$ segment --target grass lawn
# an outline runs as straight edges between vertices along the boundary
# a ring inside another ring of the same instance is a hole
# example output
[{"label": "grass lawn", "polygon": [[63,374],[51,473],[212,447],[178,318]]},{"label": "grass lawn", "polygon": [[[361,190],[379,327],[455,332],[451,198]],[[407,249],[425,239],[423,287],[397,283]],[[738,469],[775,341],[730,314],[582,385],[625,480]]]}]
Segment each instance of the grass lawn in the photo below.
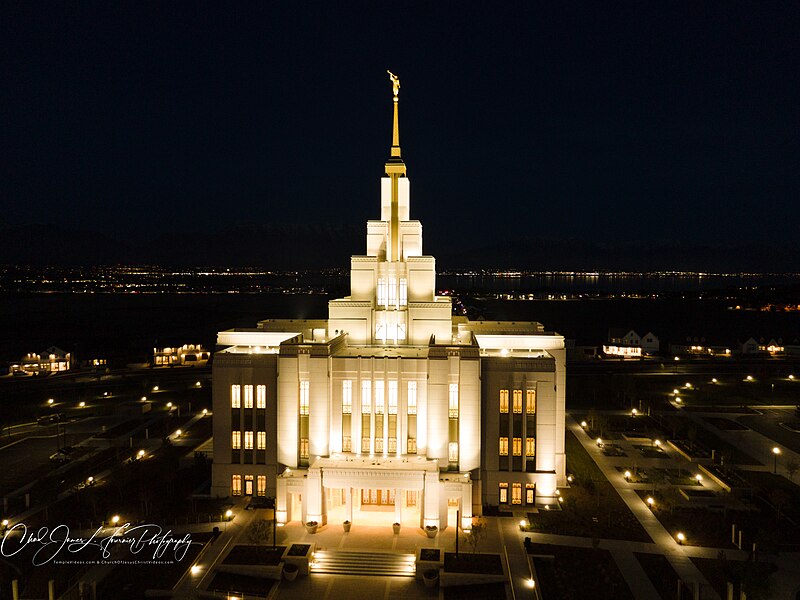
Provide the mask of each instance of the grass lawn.
[{"label": "grass lawn", "polygon": [[483,574],[502,575],[503,571],[501,559],[499,554],[495,554],[467,553],[461,552],[457,555],[453,552],[446,552],[444,556],[444,568],[445,572],[456,573],[470,573]]},{"label": "grass lawn", "polygon": [[272,546],[256,545],[236,545],[231,550],[224,560],[222,564],[257,565],[278,565],[286,548],[285,546],[279,546],[274,550]]},{"label": "grass lawn", "polygon": [[588,598],[594,600],[607,599],[624,600],[628,599],[633,600],[633,596],[611,555],[607,550],[580,548],[543,544],[530,544],[529,554],[544,555],[552,555],[556,558],[532,557],[541,590],[542,598]]},{"label": "grass lawn", "polygon": [[[208,589],[211,591],[224,593],[233,592],[237,592],[240,594],[247,594],[248,597],[267,598],[271,590],[278,582],[270,579],[251,576],[246,576],[235,574],[217,572],[211,582]],[[230,597],[227,593],[224,597]]]},{"label": "grass lawn", "polygon": [[574,478],[571,488],[561,491],[564,498],[561,511],[551,512],[541,511],[531,519],[531,530],[546,533],[651,542],[650,538],[634,516],[574,435],[568,431],[566,435],[567,464]]},{"label": "grass lawn", "polygon": [[633,553],[643,568],[649,579],[650,579],[662,600],[674,600],[676,593],[679,577],[677,573],[664,555],[659,554],[639,553]]},{"label": "grass lawn", "polygon": [[501,583],[488,583],[486,584],[477,584],[465,586],[449,586],[441,589],[445,600],[506,600],[505,584]]}]

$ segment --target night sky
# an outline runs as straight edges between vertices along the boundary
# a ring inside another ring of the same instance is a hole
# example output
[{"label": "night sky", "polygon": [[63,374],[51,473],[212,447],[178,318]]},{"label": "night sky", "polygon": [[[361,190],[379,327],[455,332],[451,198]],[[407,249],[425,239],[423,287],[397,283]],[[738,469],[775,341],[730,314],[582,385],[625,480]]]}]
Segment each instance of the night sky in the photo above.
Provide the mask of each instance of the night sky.
[{"label": "night sky", "polygon": [[122,239],[175,230],[209,232],[250,223],[361,223],[379,215],[379,181],[390,146],[391,90],[386,68],[400,75],[401,143],[412,187],[412,218],[422,219],[427,235],[452,244],[467,238],[512,239],[530,236],[603,240],[729,243],[732,239],[793,240],[800,215],[800,5],[796,3],[475,3],[435,2],[327,3],[236,3],[136,2],[5,2],[0,9],[2,108],[0,179],[0,225],[10,227],[42,223],[106,232]]}]

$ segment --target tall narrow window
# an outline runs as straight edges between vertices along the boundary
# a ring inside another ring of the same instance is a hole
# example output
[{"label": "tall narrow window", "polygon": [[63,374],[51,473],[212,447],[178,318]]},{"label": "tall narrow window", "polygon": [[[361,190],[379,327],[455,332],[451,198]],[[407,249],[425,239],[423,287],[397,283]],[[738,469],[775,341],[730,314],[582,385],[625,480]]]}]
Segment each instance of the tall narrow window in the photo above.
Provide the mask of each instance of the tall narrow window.
[{"label": "tall narrow window", "polygon": [[459,417],[458,387],[458,384],[452,382],[449,386],[449,418],[453,419]]},{"label": "tall narrow window", "polygon": [[398,386],[397,381],[388,381],[388,415],[397,415],[398,395]]},{"label": "tall narrow window", "polygon": [[375,413],[380,415],[384,413],[384,381],[375,381]]},{"label": "tall narrow window", "polygon": [[410,415],[417,415],[417,381],[408,381],[408,392],[407,413]]},{"label": "tall narrow window", "polygon": [[499,395],[499,401],[500,413],[509,413],[509,392],[505,389],[501,389]]},{"label": "tall narrow window", "polygon": [[531,505],[535,504],[535,485],[531,483],[526,483],[526,504]]},{"label": "tall narrow window", "polygon": [[232,496],[240,496],[242,493],[242,479],[241,475],[232,475],[231,492]]},{"label": "tall narrow window", "polygon": [[235,385],[231,385],[231,408],[241,408],[241,386],[237,384],[233,384]]},{"label": "tall narrow window", "polygon": [[352,414],[352,380],[344,380],[342,383],[342,414]]},{"label": "tall narrow window", "polygon": [[407,292],[408,284],[406,278],[400,278],[400,306],[407,306]]},{"label": "tall narrow window", "polygon": [[522,450],[522,439],[514,436],[513,441],[513,455],[516,456],[521,456]]},{"label": "tall narrow window", "polygon": [[244,408],[253,408],[253,385],[244,385]]},{"label": "tall narrow window", "polygon": [[300,458],[307,459],[309,458],[309,438],[300,438]]},{"label": "tall narrow window", "polygon": [[416,438],[408,438],[407,443],[407,453],[412,454],[416,454],[417,452],[417,442]]},{"label": "tall narrow window", "polygon": [[535,457],[535,438],[527,437],[526,440],[526,457]]},{"label": "tall narrow window", "polygon": [[527,390],[526,395],[526,413],[530,415],[531,414],[535,414],[536,410],[536,390]]},{"label": "tall narrow window", "polygon": [[300,414],[305,416],[309,415],[309,381],[300,381]]},{"label": "tall narrow window", "polygon": [[390,277],[388,284],[388,298],[387,307],[397,306],[397,279],[394,277]]},{"label": "tall narrow window", "polygon": [[508,482],[500,482],[499,485],[499,504],[508,504]]},{"label": "tall narrow window", "polygon": [[345,452],[351,452],[352,446],[351,440],[351,436],[343,436],[342,441],[342,451]]},{"label": "tall narrow window", "polygon": [[522,503],[522,488],[521,483],[512,483],[512,504],[516,504],[518,505]]},{"label": "tall narrow window", "polygon": [[262,450],[266,449],[266,431],[257,431],[257,449]]},{"label": "tall narrow window", "polygon": [[508,437],[499,437],[499,452],[500,456],[508,456]]},{"label": "tall narrow window", "polygon": [[522,413],[522,390],[513,390],[513,412],[518,414]]},{"label": "tall narrow window", "polygon": [[362,437],[361,448],[361,452],[365,453],[369,453],[370,451],[370,438],[371,437],[367,436],[366,437]]},{"label": "tall narrow window", "polygon": [[379,306],[386,306],[387,302],[386,278],[379,278],[378,281],[377,291],[378,303]]},{"label": "tall narrow window", "polygon": [[256,389],[256,407],[260,409],[266,408],[266,385],[258,385]]},{"label": "tall narrow window", "polygon": [[266,496],[266,476],[262,475],[257,475],[257,496]]},{"label": "tall narrow window", "polygon": [[397,451],[397,438],[395,437],[389,437],[388,440],[388,452],[391,453],[396,453]]},{"label": "tall narrow window", "polygon": [[232,431],[232,449],[237,450],[241,449],[241,431]]},{"label": "tall narrow window", "polygon": [[383,453],[384,449],[384,441],[383,437],[376,437],[374,441],[375,445],[375,452],[378,453]]},{"label": "tall narrow window", "polygon": [[448,458],[449,462],[453,463],[458,462],[458,454],[459,456],[458,447],[458,442],[450,442],[448,445]]},{"label": "tall narrow window", "polygon": [[362,381],[361,392],[361,414],[371,414],[371,383],[368,379],[364,381]]},{"label": "tall narrow window", "polygon": [[253,432],[251,431],[246,431],[244,436],[245,440],[245,446],[244,446],[246,450],[252,450],[253,448]]}]

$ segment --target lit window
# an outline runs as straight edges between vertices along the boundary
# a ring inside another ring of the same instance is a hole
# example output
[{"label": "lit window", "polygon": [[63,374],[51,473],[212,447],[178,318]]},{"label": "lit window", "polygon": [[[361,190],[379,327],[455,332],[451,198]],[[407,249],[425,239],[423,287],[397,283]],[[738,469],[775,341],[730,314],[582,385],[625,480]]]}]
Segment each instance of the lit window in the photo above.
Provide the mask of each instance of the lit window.
[{"label": "lit window", "polygon": [[453,463],[458,462],[458,442],[450,442],[448,446],[448,458],[449,462]]},{"label": "lit window", "polygon": [[257,475],[257,496],[266,496],[266,476],[262,475]]},{"label": "lit window", "polygon": [[500,409],[500,413],[509,413],[509,394],[508,390],[502,389],[504,390],[500,390],[500,398],[499,403]]},{"label": "lit window", "polygon": [[233,431],[232,434],[232,449],[237,450],[241,448],[241,432],[239,431]]},{"label": "lit window", "polygon": [[388,440],[388,452],[392,453],[396,453],[397,451],[397,438],[395,437],[389,437]]},{"label": "lit window", "polygon": [[526,395],[526,413],[530,415],[531,414],[535,414],[536,410],[536,390],[527,390]]},{"label": "lit window", "polygon": [[309,416],[309,381],[300,381],[300,415]]},{"label": "lit window", "polygon": [[231,385],[231,408],[241,408],[241,385]]},{"label": "lit window", "polygon": [[508,437],[499,437],[499,452],[500,456],[508,456]]},{"label": "lit window", "polygon": [[409,381],[408,384],[408,396],[407,411],[409,415],[413,415],[417,414],[417,381]]},{"label": "lit window", "polygon": [[258,385],[256,389],[256,407],[260,409],[266,408],[266,385]]},{"label": "lit window", "polygon": [[362,382],[361,397],[361,414],[371,414],[371,382],[367,380]]},{"label": "lit window", "polygon": [[245,434],[244,438],[245,444],[245,450],[252,450],[253,448],[253,432],[251,431],[246,431]]},{"label": "lit window", "polygon": [[388,381],[388,415],[397,415],[398,392],[397,381]]},{"label": "lit window", "polygon": [[499,502],[502,504],[508,504],[508,483],[502,481],[499,485]]},{"label": "lit window", "polygon": [[521,456],[522,450],[522,440],[521,438],[515,437],[512,442],[513,446],[513,455],[516,456]]},{"label": "lit window", "polygon": [[535,456],[535,438],[529,437],[526,440],[526,456],[531,457]]},{"label": "lit window", "polygon": [[408,438],[407,443],[407,452],[410,454],[416,454],[417,452],[417,440],[414,438]]},{"label": "lit window", "polygon": [[266,431],[257,431],[257,448],[260,450],[266,450]]},{"label": "lit window", "polygon": [[407,279],[401,277],[400,282],[400,305],[403,306],[407,305],[407,290],[408,286],[407,283]]},{"label": "lit window", "polygon": [[309,458],[309,442],[308,438],[300,438],[300,458],[305,459]]},{"label": "lit window", "polygon": [[231,492],[233,496],[240,496],[242,493],[242,479],[241,475],[232,475]]},{"label": "lit window", "polygon": [[535,488],[534,484],[530,483],[526,483],[526,504],[532,505],[535,504]]},{"label": "lit window", "polygon": [[244,385],[244,408],[253,408],[253,385]]},{"label": "lit window", "polygon": [[381,306],[385,306],[387,303],[386,282],[386,278],[379,278],[378,281],[377,291],[378,305]]},{"label": "lit window", "polygon": [[361,450],[361,452],[365,453],[369,453],[370,451],[370,437],[362,437]]},{"label": "lit window", "polygon": [[352,414],[352,380],[344,380],[342,383],[342,414]]},{"label": "lit window", "polygon": [[375,440],[375,452],[378,453],[382,453],[384,450],[384,439],[381,437],[376,437]]},{"label": "lit window", "polygon": [[513,413],[520,414],[522,413],[522,390],[513,390]]},{"label": "lit window", "polygon": [[390,277],[388,285],[388,299],[387,306],[395,306],[397,303],[397,279],[394,277]]},{"label": "lit window", "polygon": [[449,418],[453,419],[458,418],[459,414],[458,391],[458,384],[452,383],[449,386]]},{"label": "lit window", "polygon": [[375,381],[375,413],[379,415],[384,413],[384,381]]},{"label": "lit window", "polygon": [[342,447],[342,451],[345,452],[350,452],[351,450],[351,436],[343,436]]},{"label": "lit window", "polygon": [[522,490],[521,483],[512,483],[512,504],[520,505],[522,502]]}]

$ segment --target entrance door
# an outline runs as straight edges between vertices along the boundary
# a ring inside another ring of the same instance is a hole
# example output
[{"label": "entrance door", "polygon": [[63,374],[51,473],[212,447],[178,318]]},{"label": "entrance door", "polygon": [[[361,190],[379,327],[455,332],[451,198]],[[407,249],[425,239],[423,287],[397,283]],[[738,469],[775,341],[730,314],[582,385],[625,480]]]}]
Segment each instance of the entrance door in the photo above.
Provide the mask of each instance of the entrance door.
[{"label": "entrance door", "polygon": [[245,495],[250,496],[254,495],[253,494],[253,476],[251,475],[246,475],[245,478]]},{"label": "entrance door", "polygon": [[395,502],[395,490],[391,490],[361,489],[361,505],[382,506],[394,506]]}]

